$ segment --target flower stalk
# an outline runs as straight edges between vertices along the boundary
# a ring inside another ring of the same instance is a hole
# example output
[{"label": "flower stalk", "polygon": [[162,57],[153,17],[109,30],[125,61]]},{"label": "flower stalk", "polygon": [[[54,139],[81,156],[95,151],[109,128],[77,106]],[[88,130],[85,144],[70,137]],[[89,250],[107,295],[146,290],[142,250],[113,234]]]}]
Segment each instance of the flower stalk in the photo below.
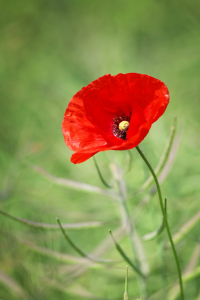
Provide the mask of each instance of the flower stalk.
[{"label": "flower stalk", "polygon": [[146,164],[150,171],[153,177],[157,188],[159,199],[160,206],[164,221],[166,229],[171,246],[175,260],[177,268],[178,275],[179,281],[180,290],[181,300],[184,300],[184,295],[182,278],[180,265],[178,257],[174,244],[169,226],[163,202],[162,195],[159,183],[156,175],[154,171],[149,162],[143,153],[140,149],[139,146],[136,146],[136,148],[138,152]]}]

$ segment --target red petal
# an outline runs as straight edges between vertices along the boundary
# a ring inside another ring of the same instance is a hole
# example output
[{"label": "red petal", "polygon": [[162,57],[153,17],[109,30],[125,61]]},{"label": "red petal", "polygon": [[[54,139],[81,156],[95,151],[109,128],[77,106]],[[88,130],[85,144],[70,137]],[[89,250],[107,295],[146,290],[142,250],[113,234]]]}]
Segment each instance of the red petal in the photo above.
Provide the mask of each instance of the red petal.
[{"label": "red petal", "polygon": [[120,79],[125,77],[127,81],[127,88],[132,96],[138,103],[142,109],[144,113],[146,120],[151,122],[155,122],[164,112],[169,102],[169,93],[167,88],[163,82],[159,80],[148,75],[133,73],[129,73],[127,74],[118,74]]},{"label": "red petal", "polygon": [[94,148],[103,146],[107,144],[105,140],[92,123],[86,116],[84,107],[83,103],[84,95],[88,91],[84,88],[74,96],[71,100],[65,113],[62,125],[62,129],[65,141],[67,145],[71,150],[76,151],[80,151],[84,149],[92,151]]},{"label": "red petal", "polygon": [[[66,144],[72,150],[76,152],[70,160],[75,163],[81,163],[100,151],[111,150],[121,150],[130,149],[138,145],[144,139],[151,127],[152,123],[156,121],[164,112],[169,102],[169,95],[167,87],[159,80],[150,76],[136,73],[131,73],[127,74],[119,74],[115,76],[106,75],[94,81],[75,95],[70,102],[65,114],[64,119],[62,124],[62,128]],[[112,133],[113,118],[122,115],[129,116],[131,112],[131,117],[130,126],[127,133],[127,141],[116,137]]]},{"label": "red petal", "polygon": [[95,153],[74,153],[71,157],[71,162],[75,164],[78,164],[83,162],[87,160],[91,157],[97,153],[98,152],[93,152]]},{"label": "red petal", "polygon": [[[116,138],[112,133],[113,118],[118,114],[119,115],[123,114],[126,115],[130,115],[131,109],[131,104],[128,98],[123,102],[123,97],[126,97],[126,95],[121,95],[121,107],[116,104],[120,95],[115,95],[116,99],[114,101],[114,95],[109,94],[109,91],[103,89],[103,91],[97,89],[93,89],[88,92],[84,100],[85,109],[87,116],[96,127],[97,131],[101,132],[102,135],[109,145],[121,145],[123,142],[123,140]],[[125,105],[128,103],[129,108]],[[122,104],[124,102],[124,107]]]},{"label": "red petal", "polygon": [[142,124],[142,126],[141,126],[136,134],[130,137],[126,146],[127,147],[121,150],[131,149],[135,147],[141,143],[144,138],[145,138],[149,131],[151,127],[151,123],[147,123],[149,122]]}]

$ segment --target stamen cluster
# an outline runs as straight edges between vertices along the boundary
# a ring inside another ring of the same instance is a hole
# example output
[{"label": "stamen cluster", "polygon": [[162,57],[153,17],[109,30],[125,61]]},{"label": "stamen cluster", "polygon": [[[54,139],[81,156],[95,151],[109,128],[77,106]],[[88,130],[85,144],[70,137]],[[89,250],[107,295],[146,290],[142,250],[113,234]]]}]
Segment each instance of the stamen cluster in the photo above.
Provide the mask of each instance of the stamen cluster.
[{"label": "stamen cluster", "polygon": [[124,130],[120,130],[119,128],[119,124],[124,121],[126,121],[130,123],[130,120],[131,116],[128,116],[122,115],[119,117],[114,117],[113,120],[112,131],[113,135],[124,140],[126,140],[127,130],[128,132],[128,127]]}]

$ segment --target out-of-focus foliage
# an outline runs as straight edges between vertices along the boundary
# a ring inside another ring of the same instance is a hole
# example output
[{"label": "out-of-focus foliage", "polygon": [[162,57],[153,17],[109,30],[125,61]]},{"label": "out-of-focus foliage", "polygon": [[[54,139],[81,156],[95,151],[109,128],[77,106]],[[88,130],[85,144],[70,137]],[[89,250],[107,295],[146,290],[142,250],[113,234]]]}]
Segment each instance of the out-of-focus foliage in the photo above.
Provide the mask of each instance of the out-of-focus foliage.
[{"label": "out-of-focus foliage", "polygon": [[[61,122],[68,102],[75,93],[93,80],[107,73],[113,74],[135,72],[148,74],[161,80],[168,86],[171,98],[169,106],[161,119],[153,127],[141,146],[152,165],[156,167],[166,143],[175,114],[178,119],[178,133],[182,132],[182,138],[174,166],[162,186],[163,194],[168,200],[168,219],[174,235],[182,226],[197,213],[199,207],[200,183],[200,139],[199,135],[200,93],[200,2],[196,0],[192,1],[143,0],[139,1],[127,0],[83,0],[22,0],[18,1],[2,0],[0,6],[1,13],[0,24],[0,95],[1,99],[0,118],[0,209],[14,216],[38,222],[56,224],[56,216],[64,223],[72,223],[94,221],[104,222],[104,226],[88,229],[79,229],[68,232],[73,241],[88,254],[106,238],[110,241],[108,230],[117,228],[120,224],[120,212],[118,203],[107,195],[87,193],[56,185],[34,170],[33,165],[38,165],[55,176],[83,182],[104,188],[99,178],[92,159],[76,167],[70,163],[71,151],[65,146],[61,130]],[[104,268],[97,264],[83,271],[85,264],[67,243],[59,231],[46,231],[27,227],[0,215],[0,298],[5,300],[30,299],[68,299],[72,300],[81,298],[122,299],[124,290],[125,261],[113,268]],[[160,241],[149,241],[144,244],[146,253],[150,263],[151,274],[148,280],[149,295],[159,292],[165,284],[170,290],[178,277],[171,250],[165,249],[161,259],[160,245],[167,243],[167,237],[164,232]],[[148,204],[133,217],[139,234],[144,235],[158,228],[162,220],[157,195],[150,199]],[[126,176],[129,194],[139,189],[149,175],[137,152],[133,150],[132,170]],[[185,269],[199,240],[197,225],[176,245],[183,271]],[[128,153],[111,151],[107,153],[99,153],[96,157],[107,181],[112,182],[107,166],[113,161],[123,164]],[[185,288],[186,299],[198,299],[198,279],[194,278]],[[129,299],[135,299],[140,296],[134,272],[129,271]],[[135,208],[145,195],[140,193],[129,199],[131,209]],[[121,259],[113,246],[104,257],[110,259]],[[55,251],[68,255],[76,256],[81,265],[77,270],[74,265],[77,259],[66,256],[58,255]],[[131,256],[127,238],[123,238],[121,244]],[[151,299],[163,299],[165,293],[161,294]],[[163,264],[165,276],[161,276],[161,260]],[[47,256],[44,248],[49,251]]]}]

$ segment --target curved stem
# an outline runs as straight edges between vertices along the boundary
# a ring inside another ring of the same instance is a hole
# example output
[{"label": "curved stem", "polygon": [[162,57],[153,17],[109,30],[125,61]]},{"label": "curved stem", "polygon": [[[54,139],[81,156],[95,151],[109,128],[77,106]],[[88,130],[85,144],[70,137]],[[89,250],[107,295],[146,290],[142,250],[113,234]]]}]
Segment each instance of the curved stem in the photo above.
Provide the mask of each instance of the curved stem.
[{"label": "curved stem", "polygon": [[142,273],[138,267],[136,267],[136,266],[127,255],[121,247],[116,241],[112,234],[111,230],[109,228],[109,232],[112,238],[114,243],[117,250],[124,259],[133,269],[133,270],[137,272],[137,274],[138,274],[144,278],[146,277],[142,274]]},{"label": "curved stem", "polygon": [[[162,233],[165,228],[165,223],[163,218],[162,223],[158,229],[143,236],[142,238],[144,241],[148,241],[152,240],[156,238]],[[167,200],[165,197],[165,213],[167,216]]]},{"label": "curved stem", "polygon": [[155,182],[157,189],[158,192],[160,205],[163,216],[164,221],[168,236],[171,246],[176,263],[178,273],[181,296],[181,299],[184,300],[183,284],[182,281],[181,270],[179,261],[178,257],[173,241],[170,230],[167,218],[165,211],[164,204],[163,205],[162,195],[159,183],[154,171],[147,159],[140,149],[138,145],[136,148],[142,158],[146,164],[150,171],[155,181]]},{"label": "curved stem", "polygon": [[[167,144],[162,155],[160,160],[157,166],[154,171],[157,177],[158,176],[159,176],[164,167],[165,166],[171,152],[173,143],[174,142],[174,138],[176,129],[176,126],[177,120],[175,116],[174,119],[173,125],[171,128],[170,133]],[[153,182],[153,178],[154,177],[150,176],[143,185],[141,189],[142,190],[144,190],[150,187]]]},{"label": "curved stem", "polygon": [[128,163],[128,167],[127,171],[123,174],[123,178],[125,176],[131,171],[133,159],[131,150],[127,150],[129,156]]},{"label": "curved stem", "polygon": [[113,261],[107,260],[105,260],[99,259],[90,255],[86,253],[74,243],[71,239],[67,234],[63,228],[61,223],[59,219],[60,218],[56,218],[57,221],[61,231],[62,231],[63,234],[65,238],[74,250],[80,254],[78,255],[82,255],[81,256],[96,262],[103,263],[110,263]]},{"label": "curved stem", "polygon": [[113,185],[108,184],[103,177],[101,173],[100,169],[98,165],[95,157],[93,156],[94,163],[96,168],[101,181],[102,181],[103,184],[108,188],[112,188]]}]

